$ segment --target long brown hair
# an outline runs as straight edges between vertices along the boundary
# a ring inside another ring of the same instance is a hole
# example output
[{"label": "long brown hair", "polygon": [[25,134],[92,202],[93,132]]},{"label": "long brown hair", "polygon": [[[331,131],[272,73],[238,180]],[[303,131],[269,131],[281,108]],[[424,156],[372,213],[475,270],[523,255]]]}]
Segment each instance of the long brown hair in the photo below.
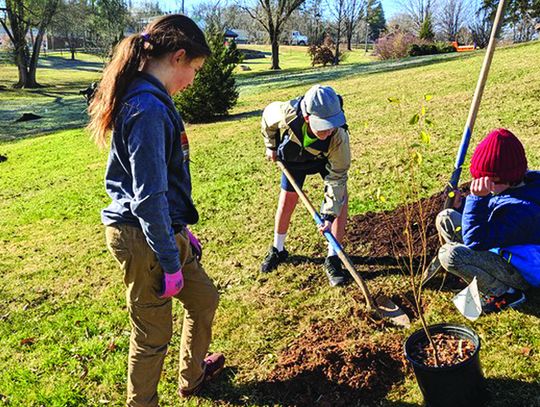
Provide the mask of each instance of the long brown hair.
[{"label": "long brown hair", "polygon": [[112,58],[104,70],[102,79],[89,107],[90,122],[88,126],[94,140],[98,146],[103,147],[107,144],[107,135],[113,127],[115,118],[120,108],[122,99],[129,85],[148,58],[158,58],[168,53],[184,49],[188,60],[209,56],[211,52],[202,31],[190,18],[180,14],[173,14],[160,17],[152,21],[141,34],[134,34],[124,39],[115,47]]}]

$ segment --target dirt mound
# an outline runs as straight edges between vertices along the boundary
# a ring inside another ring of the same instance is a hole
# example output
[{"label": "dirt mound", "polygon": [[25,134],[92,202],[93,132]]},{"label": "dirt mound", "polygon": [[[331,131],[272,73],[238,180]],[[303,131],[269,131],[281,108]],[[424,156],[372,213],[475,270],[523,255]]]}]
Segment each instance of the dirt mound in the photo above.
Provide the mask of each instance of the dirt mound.
[{"label": "dirt mound", "polygon": [[277,365],[269,377],[267,389],[275,400],[286,405],[305,406],[347,406],[371,403],[384,397],[393,385],[402,381],[405,369],[405,362],[401,346],[402,338],[395,334],[385,336],[385,344],[376,344],[363,332],[348,321],[326,321],[328,322],[314,324],[293,343],[281,353]]},{"label": "dirt mound", "polygon": [[407,257],[407,248],[404,230],[408,212],[412,214],[412,233],[414,245],[414,257],[421,256],[421,229],[420,225],[424,224],[426,229],[427,243],[427,253],[428,261],[435,255],[440,245],[435,226],[435,218],[442,208],[444,203],[445,195],[443,192],[421,200],[408,208],[405,206],[401,206],[392,211],[365,214],[352,217],[348,226],[348,230],[345,240],[348,252],[352,255],[367,255],[372,258],[397,257]]}]

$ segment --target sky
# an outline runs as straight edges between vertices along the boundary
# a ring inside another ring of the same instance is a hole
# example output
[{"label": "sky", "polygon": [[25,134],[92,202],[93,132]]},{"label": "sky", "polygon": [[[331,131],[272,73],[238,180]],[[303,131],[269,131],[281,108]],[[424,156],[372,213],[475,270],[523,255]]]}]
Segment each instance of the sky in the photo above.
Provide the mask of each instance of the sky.
[{"label": "sky", "polygon": [[[385,13],[386,20],[390,19],[394,15],[399,12],[400,9],[399,0],[382,0],[383,9]],[[164,11],[176,11],[181,9],[182,0],[157,0]],[[184,0],[184,5],[185,9],[188,13],[192,6],[199,3],[207,2],[209,0]]]}]

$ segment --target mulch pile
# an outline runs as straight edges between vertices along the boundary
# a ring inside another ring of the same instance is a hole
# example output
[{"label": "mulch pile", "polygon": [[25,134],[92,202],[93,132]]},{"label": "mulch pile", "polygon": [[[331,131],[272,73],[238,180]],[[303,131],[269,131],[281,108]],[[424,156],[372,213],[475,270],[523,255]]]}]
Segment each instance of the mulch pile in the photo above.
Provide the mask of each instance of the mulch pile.
[{"label": "mulch pile", "polygon": [[367,255],[375,260],[378,258],[391,257],[399,258],[408,256],[406,241],[406,237],[404,233],[407,217],[407,213],[411,213],[411,227],[414,245],[413,257],[422,256],[421,233],[421,225],[425,225],[427,240],[427,253],[428,262],[436,254],[440,244],[435,225],[435,218],[442,209],[446,195],[442,192],[427,198],[423,199],[407,207],[403,205],[392,211],[365,214],[356,216],[349,221],[347,234],[345,238],[348,254],[353,255]]},{"label": "mulch pile", "polygon": [[[313,324],[287,348],[280,355],[276,366],[262,390],[266,397],[284,405],[305,406],[335,406],[372,405],[383,399],[393,385],[398,384],[403,380],[407,367],[402,348],[403,338],[396,334],[385,334],[384,343],[374,343],[368,332],[362,332],[361,324],[352,324],[345,321]],[[421,239],[421,225],[425,225],[427,240],[427,255],[428,261],[436,254],[440,244],[435,225],[435,217],[443,207],[445,196],[442,192],[408,207],[404,205],[394,210],[380,213],[369,213],[354,217],[350,221],[346,238],[347,250],[350,255],[366,257],[375,265],[378,260],[406,258],[408,254],[404,230],[407,218],[412,219],[411,230],[415,245],[413,257],[422,256]],[[414,309],[408,297],[395,295],[392,299],[409,310]]]},{"label": "mulch pile", "polygon": [[384,397],[393,385],[400,383],[404,377],[406,365],[401,346],[403,338],[396,334],[386,334],[384,344],[374,344],[367,333],[362,331],[357,325],[346,321],[329,321],[325,323],[317,323],[309,327],[296,341],[283,351],[279,358],[277,365],[271,374],[266,389],[272,392],[273,400],[286,405],[305,406],[345,406],[369,404]]}]

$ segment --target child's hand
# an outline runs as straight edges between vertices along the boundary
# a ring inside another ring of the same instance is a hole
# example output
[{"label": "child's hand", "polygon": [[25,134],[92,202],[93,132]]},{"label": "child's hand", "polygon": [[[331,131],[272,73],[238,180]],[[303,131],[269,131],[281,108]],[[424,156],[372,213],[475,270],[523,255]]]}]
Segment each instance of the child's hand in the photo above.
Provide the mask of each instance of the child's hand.
[{"label": "child's hand", "polygon": [[324,232],[331,231],[332,222],[328,220],[325,220],[322,224],[318,226],[319,232],[322,234],[324,234]]},{"label": "child's hand", "polygon": [[471,183],[471,194],[478,196],[487,196],[488,194],[492,194],[496,195],[501,193],[510,187],[510,185],[503,183],[499,183],[495,181],[490,177],[480,177],[482,178],[474,179]]},{"label": "child's hand", "polygon": [[271,149],[267,148],[265,153],[266,157],[266,159],[270,161],[275,162],[277,158],[277,154],[276,151]]},{"label": "child's hand", "polygon": [[178,294],[182,289],[184,285],[184,280],[182,268],[174,273],[168,273],[164,272],[162,278],[162,286],[160,291],[158,294],[159,298],[163,299],[172,297]]},{"label": "child's hand", "polygon": [[491,194],[494,189],[495,184],[490,177],[480,177],[482,178],[473,179],[470,186],[471,194],[473,195],[482,197]]},{"label": "child's hand", "polygon": [[453,205],[452,205],[454,209],[460,209],[462,205],[464,195],[463,194],[460,189],[456,189],[452,192],[454,192]]}]

